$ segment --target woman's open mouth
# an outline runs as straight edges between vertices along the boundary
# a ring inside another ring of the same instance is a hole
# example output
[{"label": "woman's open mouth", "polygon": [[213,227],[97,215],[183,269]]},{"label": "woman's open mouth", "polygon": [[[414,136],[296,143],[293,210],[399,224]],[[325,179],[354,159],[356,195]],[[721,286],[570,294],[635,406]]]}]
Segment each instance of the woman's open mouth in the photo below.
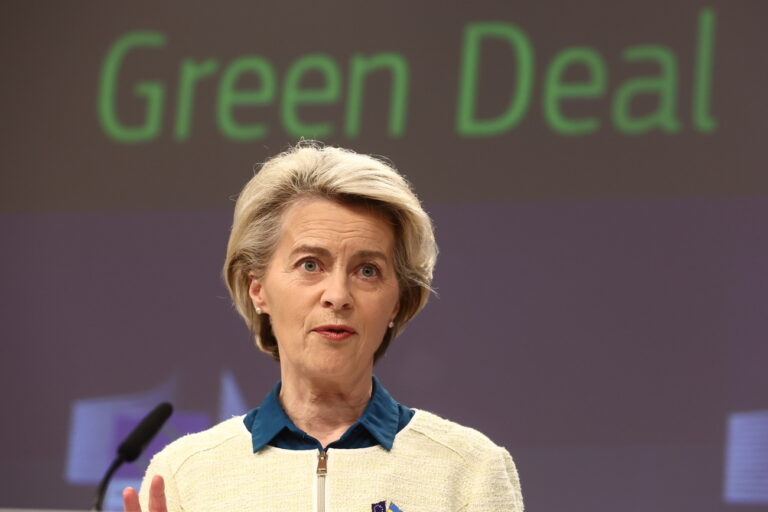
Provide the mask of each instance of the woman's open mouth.
[{"label": "woman's open mouth", "polygon": [[357,333],[350,326],[342,325],[323,325],[313,329],[313,331],[317,333],[322,337],[329,340],[338,341],[346,339]]}]

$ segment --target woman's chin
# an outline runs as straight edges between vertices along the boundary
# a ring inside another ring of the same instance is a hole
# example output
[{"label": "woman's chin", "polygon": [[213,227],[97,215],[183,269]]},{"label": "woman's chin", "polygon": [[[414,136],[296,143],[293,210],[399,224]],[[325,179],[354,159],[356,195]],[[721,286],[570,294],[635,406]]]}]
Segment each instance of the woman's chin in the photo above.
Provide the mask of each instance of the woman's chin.
[{"label": "woman's chin", "polygon": [[348,363],[341,361],[334,361],[326,361],[320,362],[312,367],[313,373],[320,375],[326,378],[342,377],[353,374],[352,367]]},{"label": "woman's chin", "polygon": [[319,357],[309,362],[306,366],[304,371],[317,377],[328,380],[341,380],[358,375],[363,368],[346,358],[341,358],[337,355],[330,354],[323,357]]}]

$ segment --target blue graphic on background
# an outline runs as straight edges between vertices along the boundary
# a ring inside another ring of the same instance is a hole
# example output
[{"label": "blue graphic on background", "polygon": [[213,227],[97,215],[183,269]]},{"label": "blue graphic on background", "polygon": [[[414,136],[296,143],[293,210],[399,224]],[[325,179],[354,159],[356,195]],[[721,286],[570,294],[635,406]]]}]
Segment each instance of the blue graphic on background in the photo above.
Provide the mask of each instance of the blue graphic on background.
[{"label": "blue graphic on background", "polygon": [[[64,478],[71,484],[96,486],[115,456],[117,447],[141,420],[159,403],[165,401],[173,403],[177,393],[178,379],[173,378],[154,389],[143,393],[76,400],[72,406],[67,464]],[[210,415],[199,411],[181,411],[177,410],[147,447],[140,458],[133,463],[124,465],[116,472],[105,497],[104,506],[105,510],[122,510],[122,489],[127,486],[138,488],[145,469],[152,457],[166,445],[184,434],[204,430],[212,425]],[[225,369],[221,374],[218,412],[220,421],[247,412],[247,407],[232,372]]]},{"label": "blue graphic on background", "polygon": [[138,394],[84,399],[75,401],[72,406],[66,474],[66,480],[73,484],[91,484],[98,483],[104,472],[115,456],[117,446],[121,440],[117,440],[117,424],[134,417],[139,420],[160,402],[166,401],[173,402],[176,389],[176,380],[172,379],[152,390]]},{"label": "blue graphic on background", "polygon": [[768,504],[768,411],[755,411],[730,414],[728,421],[728,427],[726,445],[724,499],[726,503],[741,504]]},{"label": "blue graphic on background", "polygon": [[232,417],[246,413],[249,409],[237,384],[233,373],[229,370],[224,370],[221,375],[220,385],[219,406],[219,421],[223,421]]}]

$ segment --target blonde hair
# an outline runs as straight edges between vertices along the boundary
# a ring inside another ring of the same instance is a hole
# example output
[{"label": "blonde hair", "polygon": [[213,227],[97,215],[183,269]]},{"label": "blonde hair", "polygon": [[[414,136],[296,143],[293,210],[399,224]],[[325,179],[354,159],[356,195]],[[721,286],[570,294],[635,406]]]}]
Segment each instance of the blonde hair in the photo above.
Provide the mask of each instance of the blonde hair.
[{"label": "blonde hair", "polygon": [[392,328],[388,330],[374,356],[374,362],[383,355],[393,338],[400,334],[406,325],[426,304],[430,293],[434,267],[438,251],[434,237],[432,222],[406,180],[390,165],[379,159],[341,148],[326,146],[314,141],[304,141],[265,162],[243,189],[237,199],[223,272],[233,303],[254,336],[257,347],[279,360],[278,344],[271,327],[269,316],[257,314],[249,296],[251,277],[260,278],[265,273],[280,237],[283,213],[291,204],[308,197],[325,198],[342,204],[366,206],[384,215],[392,222],[395,233],[395,268],[400,288],[400,307]]}]

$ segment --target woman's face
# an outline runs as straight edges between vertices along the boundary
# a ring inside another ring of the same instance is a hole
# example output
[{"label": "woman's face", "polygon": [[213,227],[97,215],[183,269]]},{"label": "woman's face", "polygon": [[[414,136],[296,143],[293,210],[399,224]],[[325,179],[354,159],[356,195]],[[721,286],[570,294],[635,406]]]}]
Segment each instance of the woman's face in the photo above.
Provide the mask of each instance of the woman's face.
[{"label": "woman's face", "polygon": [[264,276],[251,282],[250,294],[254,307],[260,307],[263,314],[269,314],[272,328],[278,342],[283,379],[294,377],[316,378],[330,380],[363,379],[372,372],[373,357],[399,307],[399,287],[394,265],[394,230],[383,216],[360,207],[350,207],[324,199],[309,199],[294,204],[284,213],[280,240]]}]

